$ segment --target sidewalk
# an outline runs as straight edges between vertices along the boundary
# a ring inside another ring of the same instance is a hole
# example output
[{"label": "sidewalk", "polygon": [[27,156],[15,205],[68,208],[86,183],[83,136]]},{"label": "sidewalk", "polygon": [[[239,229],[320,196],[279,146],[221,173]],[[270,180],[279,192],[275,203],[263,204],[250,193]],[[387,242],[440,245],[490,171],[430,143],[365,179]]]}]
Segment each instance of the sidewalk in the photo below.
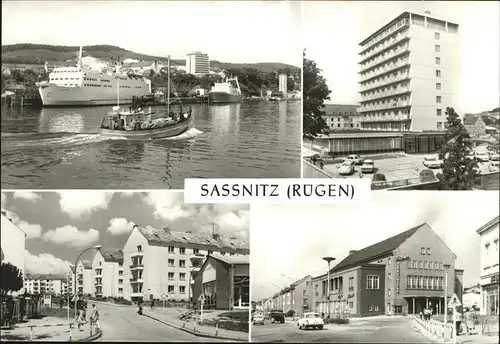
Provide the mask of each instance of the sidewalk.
[{"label": "sidewalk", "polygon": [[488,336],[490,335],[477,334],[473,334],[471,335],[461,335],[457,336],[457,344],[474,343],[482,343],[486,344],[495,343],[499,343],[499,339],[498,335],[494,335]]},{"label": "sidewalk", "polygon": [[202,337],[224,339],[222,340],[241,341],[249,342],[249,333],[228,330],[226,329],[218,329],[212,326],[203,326],[196,324],[192,321],[183,322],[179,317],[185,312],[185,310],[181,310],[169,308],[160,309],[143,309],[143,315],[161,322],[167,325],[186,332]]},{"label": "sidewalk", "polygon": [[[15,324],[12,329],[2,329],[1,341],[53,341],[70,341],[70,334],[69,325],[66,319],[51,317],[45,317],[41,319],[30,319],[26,322]],[[87,339],[90,335],[90,330],[89,325],[85,325],[82,327],[83,331],[78,331],[74,325],[71,334],[71,341],[81,341]]]}]

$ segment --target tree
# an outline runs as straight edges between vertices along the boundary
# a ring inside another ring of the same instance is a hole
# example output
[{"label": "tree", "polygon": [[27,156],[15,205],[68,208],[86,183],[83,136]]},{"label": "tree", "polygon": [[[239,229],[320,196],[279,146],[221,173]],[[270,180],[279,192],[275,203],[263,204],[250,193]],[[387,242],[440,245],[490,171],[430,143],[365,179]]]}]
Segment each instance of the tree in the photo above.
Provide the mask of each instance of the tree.
[{"label": "tree", "polygon": [[322,117],[326,113],[323,111],[324,105],[324,101],[330,99],[329,95],[331,92],[326,83],[326,79],[320,75],[321,71],[317,66],[315,62],[306,58],[306,52],[304,49],[303,54],[303,137],[310,140],[314,139],[319,134],[327,127],[326,123]]},{"label": "tree", "polygon": [[473,149],[473,144],[467,131],[457,113],[451,107],[447,107],[446,111],[447,121],[447,129],[445,137],[446,142],[439,152],[439,157],[444,163],[442,171],[437,176],[441,183],[442,190],[468,190],[472,189],[475,180],[478,174],[477,169],[478,166],[477,161],[469,156]]},{"label": "tree", "polygon": [[12,263],[2,263],[0,269],[0,273],[1,277],[0,282],[0,292],[2,296],[6,296],[10,291],[16,291],[20,290],[23,286],[23,278],[22,273],[16,266],[11,264]]}]

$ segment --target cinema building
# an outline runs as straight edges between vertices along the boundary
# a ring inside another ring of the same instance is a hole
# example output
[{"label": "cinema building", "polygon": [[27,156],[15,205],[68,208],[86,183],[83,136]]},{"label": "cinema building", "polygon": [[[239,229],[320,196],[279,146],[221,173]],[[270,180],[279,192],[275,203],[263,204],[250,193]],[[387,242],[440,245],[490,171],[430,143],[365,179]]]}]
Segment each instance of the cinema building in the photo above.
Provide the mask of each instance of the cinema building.
[{"label": "cinema building", "polygon": [[447,299],[451,298],[454,291],[461,300],[463,287],[462,288],[463,271],[455,268],[456,256],[445,243],[426,222],[406,231],[360,250],[351,250],[348,256],[330,270],[330,281],[327,274],[312,278],[312,305],[313,311],[330,315],[345,313],[361,316],[401,314],[419,314],[426,306],[436,313],[443,314],[445,305],[445,286],[447,286]]}]

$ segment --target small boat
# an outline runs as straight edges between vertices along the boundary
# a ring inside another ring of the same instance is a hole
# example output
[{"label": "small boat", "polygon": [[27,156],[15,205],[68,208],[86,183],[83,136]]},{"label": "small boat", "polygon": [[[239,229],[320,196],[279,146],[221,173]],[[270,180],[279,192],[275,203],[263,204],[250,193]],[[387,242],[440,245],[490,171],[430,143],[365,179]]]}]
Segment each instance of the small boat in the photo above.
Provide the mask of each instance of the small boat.
[{"label": "small boat", "polygon": [[179,102],[180,108],[180,113],[170,112],[170,56],[168,59],[168,95],[166,116],[160,116],[157,112],[145,113],[140,104],[134,102],[128,111],[123,111],[119,105],[119,92],[117,95],[117,106],[113,107],[112,111],[105,116],[101,124],[100,131],[101,136],[108,137],[123,137],[133,139],[156,139],[172,137],[180,135],[188,130],[193,116],[191,107],[188,111],[183,111],[182,103]]}]

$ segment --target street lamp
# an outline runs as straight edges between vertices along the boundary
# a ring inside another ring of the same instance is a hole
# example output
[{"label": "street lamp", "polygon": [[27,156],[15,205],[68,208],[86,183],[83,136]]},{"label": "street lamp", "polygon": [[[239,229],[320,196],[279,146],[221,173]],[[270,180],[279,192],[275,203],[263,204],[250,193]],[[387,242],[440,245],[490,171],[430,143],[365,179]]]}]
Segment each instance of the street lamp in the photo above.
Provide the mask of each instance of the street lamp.
[{"label": "street lamp", "polygon": [[[85,249],[79,254],[75,262],[74,279],[74,287],[75,307],[75,319],[77,315],[77,307],[76,288],[76,284],[77,268],[78,262],[81,256],[87,251],[92,249],[97,250],[97,251],[101,249],[102,245],[94,245],[96,246],[92,246]],[[68,306],[69,308],[69,303]]]},{"label": "street lamp", "polygon": [[448,279],[448,269],[452,266],[449,264],[443,264],[444,270],[445,270],[445,274],[444,301],[444,323],[447,324],[448,307],[447,305]]},{"label": "street lamp", "polygon": [[322,259],[327,262],[328,266],[327,277],[327,304],[328,318],[330,315],[330,266],[331,262],[335,260],[335,258],[331,257],[323,257]]}]

